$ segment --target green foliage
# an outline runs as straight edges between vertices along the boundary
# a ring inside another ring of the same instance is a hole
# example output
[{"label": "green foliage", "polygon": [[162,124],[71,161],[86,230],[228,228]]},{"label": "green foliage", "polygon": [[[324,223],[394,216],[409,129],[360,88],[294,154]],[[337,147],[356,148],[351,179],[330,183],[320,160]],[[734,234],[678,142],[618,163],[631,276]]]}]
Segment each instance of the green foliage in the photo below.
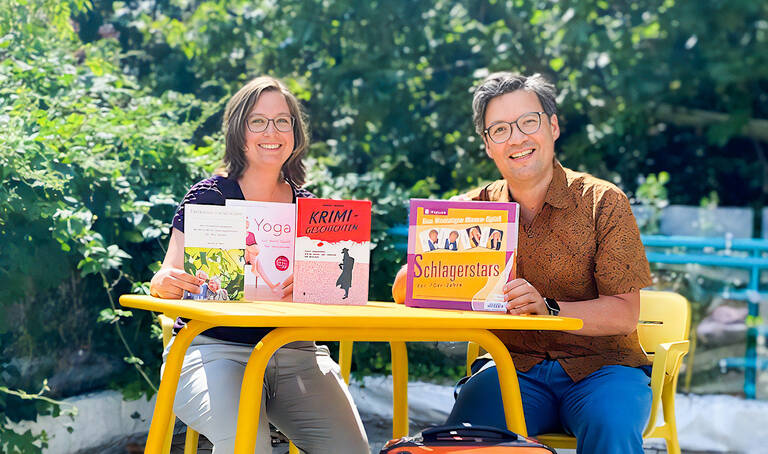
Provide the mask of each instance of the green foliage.
[{"label": "green foliage", "polygon": [[[101,387],[140,380],[142,393],[152,392],[154,385],[141,366],[158,369],[160,344],[156,338],[148,336],[151,313],[137,316],[116,307],[115,296],[138,286],[150,276],[148,265],[162,257],[161,243],[166,243],[172,211],[191,181],[204,175],[215,163],[212,146],[192,144],[193,133],[214,113],[216,106],[170,90],[156,97],[138,85],[135,79],[121,71],[118,43],[111,39],[83,45],[71,27],[70,14],[82,10],[86,2],[0,0],[0,128],[4,132],[0,147],[0,231],[0,279],[7,284],[0,305],[0,367],[5,385],[24,391],[48,376],[71,367],[71,361],[84,354],[111,355],[125,348],[126,367],[133,367],[137,375],[122,373],[101,377]],[[25,443],[44,441],[43,435],[9,435],[4,418],[32,419],[52,401],[37,399],[0,400],[0,425],[8,453]],[[59,362],[31,369],[27,375],[8,374],[10,358],[62,358]],[[67,396],[71,389],[50,389],[52,396]]]},{"label": "green foliage", "polygon": [[[411,342],[407,344],[409,378],[449,383],[454,383],[466,374],[466,368],[463,361],[446,355],[437,349],[434,343]],[[353,350],[352,375],[358,379],[372,374],[391,374],[390,346],[386,343],[373,343],[355,342]]]},{"label": "green foliage", "polygon": [[670,178],[667,172],[662,171],[658,175],[650,173],[638,187],[635,193],[635,198],[634,202],[642,208],[644,216],[637,216],[639,228],[645,234],[655,234],[659,233],[661,216],[663,208],[668,205],[668,193],[666,186]]},{"label": "green foliage", "polygon": [[[16,432],[8,425],[12,422],[17,422],[23,418],[17,411],[10,411],[0,412],[0,452],[12,454],[42,453],[43,448],[47,448],[49,439],[44,431],[35,435],[30,429],[20,434]],[[31,403],[40,415],[51,414],[55,417],[66,416],[72,418],[77,415],[77,408],[69,404],[49,398],[42,394],[50,390],[46,379],[38,393],[31,394],[21,390],[14,390],[4,386],[0,386],[0,408],[19,409],[20,403],[25,402]]]}]

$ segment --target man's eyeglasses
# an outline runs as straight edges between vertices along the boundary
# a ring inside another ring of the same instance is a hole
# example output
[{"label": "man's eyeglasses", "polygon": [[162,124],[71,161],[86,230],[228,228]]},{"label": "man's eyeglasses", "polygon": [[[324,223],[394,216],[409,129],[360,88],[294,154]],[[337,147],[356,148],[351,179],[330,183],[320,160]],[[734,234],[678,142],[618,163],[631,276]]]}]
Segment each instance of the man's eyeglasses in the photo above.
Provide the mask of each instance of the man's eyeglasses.
[{"label": "man's eyeglasses", "polygon": [[249,130],[253,133],[260,133],[264,131],[268,128],[269,122],[273,122],[275,128],[281,132],[288,132],[292,130],[294,122],[294,117],[285,115],[276,117],[272,119],[259,115],[255,115],[248,119],[246,123]]},{"label": "man's eyeglasses", "polygon": [[547,113],[543,112],[529,112],[522,115],[516,120],[512,122],[499,121],[491,125],[483,131],[493,142],[500,144],[506,142],[511,137],[513,130],[513,125],[516,125],[519,130],[525,135],[529,135],[533,134],[539,130],[541,123],[541,115]]}]

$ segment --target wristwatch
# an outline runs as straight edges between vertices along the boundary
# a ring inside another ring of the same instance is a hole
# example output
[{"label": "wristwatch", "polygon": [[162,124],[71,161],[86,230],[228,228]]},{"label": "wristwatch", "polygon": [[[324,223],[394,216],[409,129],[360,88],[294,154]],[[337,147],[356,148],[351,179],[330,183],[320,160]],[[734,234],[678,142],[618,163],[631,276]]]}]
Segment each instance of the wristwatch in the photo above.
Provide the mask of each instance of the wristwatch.
[{"label": "wristwatch", "polygon": [[560,307],[558,303],[552,298],[544,298],[545,304],[549,312],[549,315],[556,316],[558,316],[560,311]]}]

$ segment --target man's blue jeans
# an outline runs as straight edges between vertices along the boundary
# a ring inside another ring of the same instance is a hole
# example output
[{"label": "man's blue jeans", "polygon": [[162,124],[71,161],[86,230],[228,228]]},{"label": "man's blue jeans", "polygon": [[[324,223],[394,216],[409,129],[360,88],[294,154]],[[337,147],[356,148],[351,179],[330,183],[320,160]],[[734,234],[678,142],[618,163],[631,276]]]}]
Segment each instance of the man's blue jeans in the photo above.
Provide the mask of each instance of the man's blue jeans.
[{"label": "man's blue jeans", "polygon": [[[649,418],[651,399],[650,379],[644,368],[635,368],[624,366],[605,366],[575,384],[557,361],[543,361],[527,372],[517,371],[528,434],[532,436],[553,432],[564,432],[574,435],[578,440],[577,452],[587,454],[642,453],[642,433]],[[496,367],[492,366],[475,374],[462,386],[456,402],[446,424],[458,424],[462,422],[506,428]]]}]

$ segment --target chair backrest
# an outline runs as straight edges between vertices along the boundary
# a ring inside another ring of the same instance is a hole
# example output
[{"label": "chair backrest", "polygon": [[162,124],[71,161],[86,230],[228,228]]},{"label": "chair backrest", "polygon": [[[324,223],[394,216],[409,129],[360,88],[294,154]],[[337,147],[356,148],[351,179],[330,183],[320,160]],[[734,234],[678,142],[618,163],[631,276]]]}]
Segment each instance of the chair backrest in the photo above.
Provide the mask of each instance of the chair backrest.
[{"label": "chair backrest", "polygon": [[655,352],[656,346],[663,343],[688,339],[690,326],[690,307],[687,299],[677,293],[669,292],[641,290],[640,295],[640,321],[637,329],[640,343],[647,355],[652,358]]}]

